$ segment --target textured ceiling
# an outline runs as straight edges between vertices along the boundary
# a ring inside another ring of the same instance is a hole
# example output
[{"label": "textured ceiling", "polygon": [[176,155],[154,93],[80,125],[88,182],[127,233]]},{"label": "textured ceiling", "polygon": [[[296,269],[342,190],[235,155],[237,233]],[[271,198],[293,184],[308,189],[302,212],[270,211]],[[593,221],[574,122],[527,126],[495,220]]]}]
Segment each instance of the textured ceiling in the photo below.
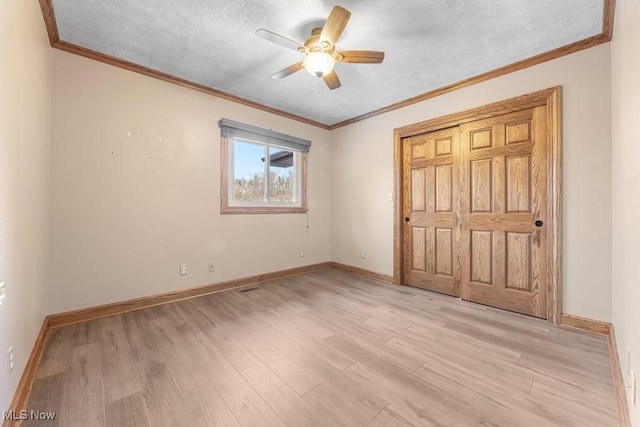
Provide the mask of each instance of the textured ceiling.
[{"label": "textured ceiling", "polygon": [[[60,40],[71,43],[324,124],[331,125],[486,72],[601,33],[603,18],[603,0],[339,0],[290,0],[185,0],[177,1],[155,0],[52,0]],[[330,91],[321,80],[303,70],[282,80],[270,79],[273,73],[302,59],[302,54],[269,42],[256,36],[254,31],[264,28],[301,42],[305,41],[313,27],[321,26],[335,3],[349,9],[353,14],[337,46],[339,50],[380,50],[386,52],[383,64],[336,64],[336,70],[342,83],[342,88]]]}]

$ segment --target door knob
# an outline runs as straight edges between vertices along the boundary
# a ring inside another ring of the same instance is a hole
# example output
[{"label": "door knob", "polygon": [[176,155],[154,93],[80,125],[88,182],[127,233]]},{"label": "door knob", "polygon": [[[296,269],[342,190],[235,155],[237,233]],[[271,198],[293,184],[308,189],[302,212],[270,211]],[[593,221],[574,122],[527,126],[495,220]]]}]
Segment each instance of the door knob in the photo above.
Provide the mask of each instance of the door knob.
[{"label": "door knob", "polygon": [[410,218],[409,217],[405,217],[405,221],[408,222],[410,221]]},{"label": "door knob", "polygon": [[535,223],[534,223],[536,227],[540,227],[543,226],[543,221],[539,220],[536,220]]}]

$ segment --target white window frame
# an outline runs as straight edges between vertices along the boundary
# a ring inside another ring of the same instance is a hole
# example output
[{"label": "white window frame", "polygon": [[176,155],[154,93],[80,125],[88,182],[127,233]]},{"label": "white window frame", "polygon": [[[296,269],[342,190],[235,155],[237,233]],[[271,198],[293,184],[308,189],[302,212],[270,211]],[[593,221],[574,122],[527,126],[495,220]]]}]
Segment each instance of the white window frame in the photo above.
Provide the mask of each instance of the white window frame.
[{"label": "white window frame", "polygon": [[[225,119],[220,119],[219,124],[221,131],[221,214],[240,214],[305,213],[307,209],[306,201],[307,157],[311,142],[269,130],[256,127]],[[234,154],[236,141],[242,143],[255,144],[265,148],[265,199],[258,201],[234,200]],[[294,200],[290,202],[269,201],[270,157],[269,151],[271,147],[293,152],[293,168],[295,177],[294,188]]]}]

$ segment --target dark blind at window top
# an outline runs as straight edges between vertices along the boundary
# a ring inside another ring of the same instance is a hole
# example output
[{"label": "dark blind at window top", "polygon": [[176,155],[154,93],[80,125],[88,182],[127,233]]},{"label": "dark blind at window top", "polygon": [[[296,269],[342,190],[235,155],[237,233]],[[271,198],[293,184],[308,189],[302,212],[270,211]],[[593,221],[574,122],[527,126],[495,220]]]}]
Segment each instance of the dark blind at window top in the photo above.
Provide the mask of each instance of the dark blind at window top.
[{"label": "dark blind at window top", "polygon": [[219,126],[221,130],[221,136],[229,139],[238,138],[252,140],[272,144],[302,152],[310,152],[311,141],[280,133],[269,129],[265,129],[258,127],[222,118],[219,122]]}]

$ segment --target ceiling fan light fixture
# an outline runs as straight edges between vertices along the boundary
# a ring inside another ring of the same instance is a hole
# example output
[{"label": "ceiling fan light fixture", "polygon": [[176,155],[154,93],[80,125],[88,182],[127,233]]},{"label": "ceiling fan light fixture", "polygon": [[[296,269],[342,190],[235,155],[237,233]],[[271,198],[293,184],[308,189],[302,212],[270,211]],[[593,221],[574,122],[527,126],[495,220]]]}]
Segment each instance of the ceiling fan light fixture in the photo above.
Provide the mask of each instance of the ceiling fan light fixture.
[{"label": "ceiling fan light fixture", "polygon": [[330,73],[333,69],[335,65],[335,58],[327,53],[323,52],[311,52],[304,57],[303,63],[307,71],[312,75],[318,77],[322,77]]},{"label": "ceiling fan light fixture", "polygon": [[260,29],[255,33],[262,38],[267,40],[295,50],[306,55],[301,62],[297,62],[283,69],[272,75],[272,79],[279,80],[291,75],[305,68],[311,75],[321,78],[329,89],[333,90],[341,87],[341,82],[334,68],[336,62],[359,64],[380,64],[384,58],[384,52],[363,50],[357,50],[337,51],[335,44],[343,32],[352,13],[340,6],[334,6],[322,28],[314,28],[304,45],[265,29]]}]

